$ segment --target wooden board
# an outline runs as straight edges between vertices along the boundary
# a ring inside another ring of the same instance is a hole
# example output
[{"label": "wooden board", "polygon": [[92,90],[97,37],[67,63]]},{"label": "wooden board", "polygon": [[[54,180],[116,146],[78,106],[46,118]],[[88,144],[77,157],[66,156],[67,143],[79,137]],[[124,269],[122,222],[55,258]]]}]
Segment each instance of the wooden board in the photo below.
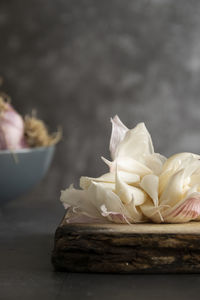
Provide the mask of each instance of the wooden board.
[{"label": "wooden board", "polygon": [[117,273],[200,273],[200,222],[193,222],[185,224],[135,224],[131,225],[111,224],[68,224],[64,218],[62,222],[56,231],[54,249],[52,255],[52,262],[56,270],[75,272],[94,272]]}]

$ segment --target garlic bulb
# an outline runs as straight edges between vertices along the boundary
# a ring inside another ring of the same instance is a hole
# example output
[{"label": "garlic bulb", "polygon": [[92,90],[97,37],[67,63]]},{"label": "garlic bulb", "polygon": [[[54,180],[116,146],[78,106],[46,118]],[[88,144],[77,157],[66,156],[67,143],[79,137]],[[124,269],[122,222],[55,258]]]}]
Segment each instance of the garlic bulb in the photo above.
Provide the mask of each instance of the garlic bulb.
[{"label": "garlic bulb", "polygon": [[141,208],[144,214],[156,222],[179,223],[186,222],[193,220],[198,219],[200,215],[200,156],[190,153],[180,153],[169,158],[163,166],[163,170],[158,179],[159,181],[159,186],[157,186],[152,182],[147,186],[142,188],[151,196],[149,192],[153,189],[156,193],[154,197],[159,198],[159,209],[153,208],[147,203]]},{"label": "garlic bulb", "polygon": [[175,223],[186,222],[200,219],[200,156],[195,154],[187,153],[183,153],[177,154],[167,159],[163,156],[154,152],[154,149],[150,134],[147,130],[144,123],[140,123],[134,128],[129,130],[116,115],[112,120],[112,132],[110,142],[110,149],[112,161],[102,158],[109,168],[109,172],[97,178],[85,177],[81,177],[80,182],[81,190],[74,189],[72,185],[61,193],[61,200],[64,206],[68,211],[68,215],[67,222],[94,222],[135,223],[152,221],[158,223],[162,222]]},{"label": "garlic bulb", "polygon": [[6,103],[1,95],[0,97],[0,150],[4,150],[8,149],[12,151],[13,150],[15,150],[28,147],[26,142],[24,138],[24,123],[22,118],[7,101]]}]

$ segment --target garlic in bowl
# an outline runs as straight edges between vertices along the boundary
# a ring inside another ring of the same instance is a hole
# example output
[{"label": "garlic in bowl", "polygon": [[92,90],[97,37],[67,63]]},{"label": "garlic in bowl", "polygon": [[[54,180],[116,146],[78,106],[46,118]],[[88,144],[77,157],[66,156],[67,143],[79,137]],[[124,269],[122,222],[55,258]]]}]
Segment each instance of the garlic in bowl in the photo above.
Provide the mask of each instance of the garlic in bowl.
[{"label": "garlic in bowl", "polygon": [[54,134],[49,134],[46,126],[43,121],[39,120],[34,116],[27,116],[24,118],[17,112],[7,99],[7,98],[3,93],[0,97],[0,167],[1,171],[0,180],[0,203],[4,203],[8,200],[10,200],[22,195],[25,193],[38,183],[39,183],[46,173],[52,160],[56,143],[61,139],[61,132],[59,131]]},{"label": "garlic in bowl", "polygon": [[4,203],[8,200],[10,200],[22,195],[33,187],[40,182],[47,172],[53,157],[55,147],[54,145],[47,147],[28,148],[17,150],[13,153],[10,152],[10,150],[4,150],[0,151],[0,165],[1,169],[0,184],[0,204]]}]

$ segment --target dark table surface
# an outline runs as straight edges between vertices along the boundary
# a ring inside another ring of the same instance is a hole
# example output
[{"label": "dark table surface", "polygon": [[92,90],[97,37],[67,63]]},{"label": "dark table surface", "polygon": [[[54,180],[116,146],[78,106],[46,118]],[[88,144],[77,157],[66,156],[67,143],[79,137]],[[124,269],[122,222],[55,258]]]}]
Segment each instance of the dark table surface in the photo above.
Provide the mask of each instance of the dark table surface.
[{"label": "dark table surface", "polygon": [[199,79],[200,75],[200,1],[174,0],[122,0],[102,1],[88,0],[81,1],[67,0],[28,0],[13,1],[0,0],[0,71],[5,80],[4,89],[12,96],[14,106],[23,114],[31,113],[32,108],[36,108],[41,118],[54,130],[58,124],[63,126],[64,138],[58,149],[54,162],[46,180],[30,195],[12,202],[5,207],[0,207],[0,300],[15,299],[49,299],[137,299],[190,299],[199,297],[200,287],[200,275],[112,275],[55,273],[50,262],[54,233],[64,213],[63,209],[57,198],[60,189],[66,187],[73,182],[77,183],[81,175],[96,177],[104,172],[104,165],[100,163],[100,155],[108,156],[108,144],[110,132],[109,118],[117,113],[129,128],[144,120],[151,132],[157,151],[167,155],[177,152],[188,151],[199,153],[200,105],[199,107],[200,89]]},{"label": "dark table surface", "polygon": [[200,290],[200,275],[195,274],[181,275],[139,275],[85,274],[65,273],[55,272],[51,264],[51,253],[53,245],[54,232],[63,215],[64,211],[57,199],[51,201],[35,199],[35,201],[29,199],[29,197],[25,197],[21,199],[13,201],[5,207],[1,207],[0,228],[0,299],[4,300],[11,299],[44,299],[105,299],[147,299],[147,297],[151,299],[190,299],[198,297]]}]

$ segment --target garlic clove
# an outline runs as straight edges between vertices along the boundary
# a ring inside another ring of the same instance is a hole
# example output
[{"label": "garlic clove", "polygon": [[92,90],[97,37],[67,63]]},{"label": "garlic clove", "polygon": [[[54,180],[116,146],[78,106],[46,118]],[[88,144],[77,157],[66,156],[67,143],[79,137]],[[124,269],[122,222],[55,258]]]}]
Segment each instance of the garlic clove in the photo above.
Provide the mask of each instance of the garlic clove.
[{"label": "garlic clove", "polygon": [[144,176],[140,184],[140,185],[144,191],[148,194],[153,201],[154,204],[157,208],[158,204],[158,190],[159,180],[158,176],[151,174],[149,175]]},{"label": "garlic clove", "polygon": [[[125,183],[130,184],[130,185],[139,183],[140,179],[140,176],[138,174],[122,171],[117,172],[119,173],[120,177]],[[114,179],[115,181],[115,177],[114,175]],[[113,173],[112,173],[113,175],[115,174]]]},{"label": "garlic clove", "polygon": [[190,182],[191,186],[192,186],[200,183],[200,173],[195,173],[191,175],[191,184]]},{"label": "garlic clove", "polygon": [[101,212],[102,216],[106,217],[109,221],[116,223],[120,223],[121,224],[126,223],[130,224],[129,220],[124,214],[115,212],[113,211],[108,211],[107,207],[104,205],[102,205],[101,208]]},{"label": "garlic clove", "polygon": [[158,207],[154,205],[151,198],[148,198],[143,205],[140,206],[140,209],[143,214],[147,219],[156,223],[160,223],[164,221],[162,214],[162,206],[158,206]]},{"label": "garlic clove", "polygon": [[84,216],[88,217],[89,218],[96,219],[100,220],[103,219],[101,215],[94,205],[89,201],[89,199],[87,191],[82,190],[74,189],[72,185],[67,189],[61,192],[61,197],[60,199],[63,204],[63,206],[71,212],[70,214],[69,221],[70,223],[70,219],[76,217],[84,218]]},{"label": "garlic clove", "polygon": [[142,163],[134,159],[127,157],[121,157],[114,160],[116,161],[110,162],[104,159],[104,160],[108,166],[109,164],[110,169],[110,173],[115,172],[116,168],[116,164],[117,165],[118,171],[124,171],[124,172],[136,174],[143,177],[144,175],[151,174],[152,172],[152,170],[150,169]]},{"label": "garlic clove", "polygon": [[187,152],[182,152],[184,153],[180,153],[173,155],[167,159],[163,166],[163,172],[167,171],[171,169],[176,170],[181,166],[183,167],[186,163],[187,165],[187,159],[189,159],[193,158],[198,160],[200,157],[199,155]]},{"label": "garlic clove", "polygon": [[144,156],[143,161],[144,161],[144,165],[148,167],[153,173],[157,175],[161,174],[163,167],[163,165],[166,160],[166,158],[158,153],[153,153],[155,154],[151,154]]},{"label": "garlic clove", "polygon": [[66,216],[66,222],[69,223],[93,223],[91,224],[98,223],[105,223],[105,219],[101,217],[99,217],[87,216],[84,211],[81,211],[75,210],[72,208],[68,208]]},{"label": "garlic clove", "polygon": [[176,173],[171,176],[163,192],[160,197],[160,203],[163,205],[168,205],[173,206],[181,200],[183,195],[184,174],[184,169],[180,169],[182,170],[176,172]]},{"label": "garlic clove", "polygon": [[159,196],[163,193],[171,177],[176,171],[175,171],[172,169],[166,171],[161,173],[159,177]]},{"label": "garlic clove", "polygon": [[135,206],[143,204],[146,199],[146,196],[144,192],[140,189],[136,187],[132,186],[129,185],[122,180],[118,171],[116,171],[116,178],[115,191],[116,193],[124,204],[127,204],[133,201]]},{"label": "garlic clove", "polygon": [[[188,177],[198,169],[200,165],[200,162],[189,154],[190,155],[185,158],[184,156],[182,160],[176,159],[173,160],[173,163],[169,163],[168,166],[164,165],[163,170],[164,171],[160,174],[159,187],[159,195],[161,195],[166,187],[171,177],[177,172],[184,169],[184,176],[185,178]],[[172,162],[170,157],[169,161],[170,160]],[[185,152],[184,155],[185,157]]]},{"label": "garlic clove", "polygon": [[[107,173],[97,178],[87,177],[82,176],[80,179],[80,187],[83,189],[87,189],[91,183],[92,181],[99,182],[115,183],[115,173]],[[123,171],[119,171],[119,173],[123,181],[129,184],[135,184],[139,182],[140,181],[140,177],[139,175],[126,172]]]},{"label": "garlic clove", "polygon": [[165,222],[174,223],[182,223],[197,219],[200,215],[200,194],[198,193],[192,193],[194,194],[190,194],[187,198],[180,202],[174,207],[170,209],[169,209],[163,214]]},{"label": "garlic clove", "polygon": [[[135,202],[133,198],[130,203],[125,204],[125,206],[129,213],[131,217],[131,223],[139,223],[144,222],[148,220],[146,216],[145,216],[141,210],[142,205],[137,205],[136,207],[136,200]],[[148,201],[148,197],[145,197],[145,201],[143,201],[143,203],[147,203],[145,202]]]},{"label": "garlic clove", "polygon": [[153,154],[154,152],[153,144],[151,138],[151,137],[144,123],[139,123],[136,127],[131,130],[127,131],[127,132],[124,138],[120,144],[119,144],[117,152],[117,157],[129,157],[134,159],[139,160],[146,154]]},{"label": "garlic clove", "polygon": [[[125,217],[123,218],[128,220],[130,219],[130,215],[129,213],[118,196],[112,190],[107,187],[105,189],[105,185],[102,183],[92,182],[88,190],[88,196],[89,200],[97,209],[102,216],[105,216],[105,208],[102,212],[102,207],[106,208],[107,212],[114,214],[121,214],[121,215]],[[117,221],[121,224],[120,220]]]},{"label": "garlic clove", "polygon": [[[165,199],[170,198],[171,198],[170,204],[171,202],[172,204],[172,199],[177,197],[176,193],[179,188],[179,193],[181,193],[183,198],[186,192],[190,189],[191,185],[195,185],[198,181],[194,181],[198,179],[198,176],[193,178],[190,176],[197,174],[195,175],[199,174],[197,173],[200,168],[200,161],[189,154],[189,157],[187,154],[187,158],[182,159],[182,161],[180,162],[176,161],[174,168],[172,164],[172,166],[168,168],[166,168],[164,172],[160,175],[159,192],[160,197],[160,201],[165,203],[164,197]],[[174,204],[178,201],[178,197]],[[178,162],[178,164],[176,164],[176,162]]]}]

